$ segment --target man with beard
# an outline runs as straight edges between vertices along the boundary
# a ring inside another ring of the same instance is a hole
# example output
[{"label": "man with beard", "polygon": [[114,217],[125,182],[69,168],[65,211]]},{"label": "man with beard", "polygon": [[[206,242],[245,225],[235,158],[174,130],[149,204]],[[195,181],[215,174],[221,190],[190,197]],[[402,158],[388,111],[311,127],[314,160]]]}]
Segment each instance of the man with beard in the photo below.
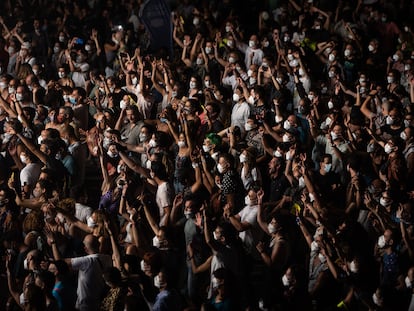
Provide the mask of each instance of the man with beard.
[{"label": "man with beard", "polygon": [[284,165],[282,157],[273,157],[270,161],[268,165],[268,175],[269,181],[267,184],[269,185],[267,191],[264,192],[269,195],[268,202],[272,205],[274,205],[281,200],[285,192],[290,186],[290,185],[284,173]]}]

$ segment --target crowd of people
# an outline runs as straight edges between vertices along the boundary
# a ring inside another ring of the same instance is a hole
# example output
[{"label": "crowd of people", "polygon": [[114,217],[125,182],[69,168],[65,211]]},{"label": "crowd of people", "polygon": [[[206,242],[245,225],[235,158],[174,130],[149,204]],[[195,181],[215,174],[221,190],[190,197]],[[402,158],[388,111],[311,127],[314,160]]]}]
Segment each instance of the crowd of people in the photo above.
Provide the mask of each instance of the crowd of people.
[{"label": "crowd of people", "polygon": [[[0,2],[0,226],[0,281],[7,289],[0,294],[0,310],[266,310],[414,310],[414,113],[414,13],[411,1],[357,0],[192,1],[188,0],[166,1],[171,9],[172,45],[155,50],[150,45],[155,40],[138,15],[144,0],[32,1],[9,0]],[[100,176],[87,176],[87,172],[96,172]]]}]

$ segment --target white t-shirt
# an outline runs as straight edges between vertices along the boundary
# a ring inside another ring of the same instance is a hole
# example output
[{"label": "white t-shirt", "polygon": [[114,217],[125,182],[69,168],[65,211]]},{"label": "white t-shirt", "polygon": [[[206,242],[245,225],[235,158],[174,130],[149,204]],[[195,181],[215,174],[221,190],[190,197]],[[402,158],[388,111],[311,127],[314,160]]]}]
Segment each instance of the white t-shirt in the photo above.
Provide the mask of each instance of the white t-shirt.
[{"label": "white t-shirt", "polygon": [[38,180],[39,176],[41,172],[42,165],[39,163],[29,163],[21,170],[20,175],[20,180],[22,188],[25,184],[27,185],[32,189],[33,189]]},{"label": "white t-shirt", "polygon": [[80,310],[97,310],[99,307],[103,292],[105,282],[104,281],[102,275],[104,271],[112,266],[112,261],[110,255],[96,254],[84,256],[83,257],[71,258],[71,263],[73,270],[79,271],[78,276],[77,297],[76,308]]},{"label": "white t-shirt", "polygon": [[240,222],[245,222],[250,224],[252,227],[247,230],[243,231],[239,233],[239,236],[246,248],[248,252],[252,252],[256,246],[261,237],[260,234],[261,231],[257,223],[257,219],[258,205],[254,205],[250,206],[245,206],[238,214],[240,217]]},{"label": "white t-shirt", "polygon": [[243,133],[245,132],[245,124],[250,114],[250,107],[247,102],[244,102],[240,103],[236,103],[233,107],[231,115],[231,126],[238,126]]},{"label": "white t-shirt", "polygon": [[172,205],[171,198],[171,194],[172,194],[170,186],[168,182],[164,182],[158,186],[156,194],[156,202],[159,209],[160,219],[159,226],[161,226],[165,225],[166,221],[166,214],[164,208]]},{"label": "white t-shirt", "polygon": [[88,206],[84,205],[80,203],[76,203],[75,206],[75,217],[79,220],[84,223],[87,223],[87,218],[91,216],[92,212],[92,208]]}]

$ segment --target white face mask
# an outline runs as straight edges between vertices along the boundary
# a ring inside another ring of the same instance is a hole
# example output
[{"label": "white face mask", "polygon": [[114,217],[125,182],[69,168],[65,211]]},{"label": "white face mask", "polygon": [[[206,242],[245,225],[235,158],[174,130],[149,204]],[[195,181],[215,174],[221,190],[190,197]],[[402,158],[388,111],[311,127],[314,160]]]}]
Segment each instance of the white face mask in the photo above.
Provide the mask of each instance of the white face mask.
[{"label": "white face mask", "polygon": [[291,141],[291,139],[289,135],[285,133],[282,137],[282,141],[285,143],[287,143]]},{"label": "white face mask", "polygon": [[225,26],[225,30],[226,32],[230,32],[232,28],[231,26]]},{"label": "white face mask", "polygon": [[245,163],[247,160],[246,154],[245,156],[242,152],[242,154],[240,154],[239,159],[240,163]]},{"label": "white face mask", "polygon": [[154,278],[154,286],[158,288],[158,289],[161,288],[161,283],[159,277],[159,275],[156,275]]},{"label": "white face mask", "polygon": [[132,78],[131,82],[135,87],[138,83],[138,79],[139,78],[135,77],[133,78]]},{"label": "white face mask", "polygon": [[328,58],[330,62],[333,62],[335,59],[335,55],[331,53],[332,54],[329,54]]},{"label": "white face mask", "polygon": [[197,26],[198,24],[199,26],[200,21],[198,17],[195,17],[193,20],[193,25]]},{"label": "white face mask", "polygon": [[372,297],[374,304],[378,306],[382,306],[382,299],[378,298],[376,293],[374,293]]},{"label": "white face mask", "polygon": [[391,116],[387,116],[386,120],[386,124],[389,125],[393,125],[394,124],[394,120]]},{"label": "white face mask", "polygon": [[24,164],[26,164],[27,158],[25,155],[20,155],[20,161]]},{"label": "white face mask", "polygon": [[330,78],[334,78],[335,76],[335,72],[333,71],[329,71],[328,74],[329,79]]},{"label": "white face mask", "polygon": [[274,153],[274,156],[278,158],[281,158],[283,156],[282,153],[280,153],[277,149]]},{"label": "white face mask", "polygon": [[397,62],[399,59],[399,55],[398,54],[394,54],[393,57],[392,57],[395,62]]},{"label": "white face mask", "polygon": [[189,84],[190,89],[195,89],[196,87],[196,82],[191,81]]},{"label": "white face mask", "polygon": [[158,237],[156,236],[155,235],[152,241],[152,245],[157,248],[160,248],[160,242]]},{"label": "white face mask", "polygon": [[252,85],[256,84],[257,80],[255,79],[257,78],[251,77],[249,79],[249,84]]},{"label": "white face mask", "polygon": [[270,234],[274,234],[276,231],[276,226],[274,224],[270,223],[268,225],[268,230]]},{"label": "white face mask", "polygon": [[228,61],[230,62],[228,63],[235,63],[236,62],[236,58],[233,57],[229,57]]},{"label": "white face mask", "polygon": [[202,65],[203,63],[203,59],[199,58],[196,59],[196,64],[198,65]]},{"label": "white face mask", "polygon": [[377,244],[379,248],[384,248],[386,244],[385,238],[384,235],[381,235],[378,239],[378,240]]},{"label": "white face mask", "polygon": [[58,72],[58,77],[60,78],[64,78],[66,76],[65,72]]},{"label": "white face mask", "polygon": [[335,140],[340,136],[335,133],[336,132],[331,131],[330,136],[331,134],[332,140]]},{"label": "white face mask", "polygon": [[384,146],[384,150],[386,154],[390,154],[393,150],[393,149],[388,143]]},{"label": "white face mask", "polygon": [[214,240],[218,241],[221,237],[222,236],[219,237],[216,232],[217,231],[213,231],[213,236]]},{"label": "white face mask", "polygon": [[126,101],[125,100],[121,100],[120,103],[120,109],[125,109],[127,105]]},{"label": "white face mask", "polygon": [[345,49],[344,54],[345,57],[349,57],[351,54],[351,50],[347,49]]},{"label": "white face mask", "polygon": [[87,226],[92,228],[96,226],[96,224],[92,217],[93,216],[89,216],[87,219]]},{"label": "white face mask", "polygon": [[28,262],[27,258],[25,258],[23,263],[24,269],[25,270],[29,270],[28,263]]},{"label": "white face mask", "polygon": [[150,148],[151,147],[153,148],[156,147],[157,147],[157,142],[153,139],[151,139],[148,144]]},{"label": "white face mask", "polygon": [[288,287],[290,286],[290,282],[285,273],[282,278],[282,280],[283,286]]},{"label": "white face mask", "polygon": [[405,141],[406,139],[407,141],[407,136],[405,132],[404,131],[400,133],[400,138]]},{"label": "white face mask", "polygon": [[375,50],[373,49],[375,49],[373,45],[368,45],[368,50],[371,52]]},{"label": "white face mask", "polygon": [[358,271],[357,265],[356,265],[355,261],[352,261],[351,263],[350,261],[349,268],[352,273],[357,273]]},{"label": "white face mask", "polygon": [[15,95],[16,101],[20,102],[23,101],[23,94],[20,93],[16,93]]},{"label": "white face mask", "polygon": [[204,152],[207,153],[209,153],[211,149],[211,146],[209,145],[203,145],[202,147]]},{"label": "white face mask", "polygon": [[210,47],[206,47],[205,50],[206,54],[210,54],[212,52],[212,48]]},{"label": "white face mask", "polygon": [[305,186],[305,181],[303,176],[301,176],[298,181],[298,185],[300,189],[303,189]]},{"label": "white face mask", "polygon": [[412,283],[408,276],[406,276],[405,280],[405,284],[407,288],[411,288],[412,287]]},{"label": "white face mask", "polygon": [[285,120],[283,126],[283,128],[287,131],[292,127],[289,121],[287,120]]},{"label": "white face mask", "polygon": [[179,145],[177,146],[181,148],[186,146],[186,143],[183,141],[178,141],[177,145]]},{"label": "white face mask", "polygon": [[224,168],[219,162],[217,165],[217,169],[220,174],[222,174],[224,172]]},{"label": "white face mask", "polygon": [[331,163],[327,163],[329,164],[325,164],[324,169],[326,173],[329,173],[331,171],[332,165]]},{"label": "white face mask", "polygon": [[240,96],[238,94],[234,93],[232,98],[234,102],[239,102],[240,98]]},{"label": "white face mask", "polygon": [[107,154],[110,158],[114,158],[118,157],[118,153],[117,152],[113,152],[109,150],[108,149]]},{"label": "white face mask", "polygon": [[298,60],[294,59],[290,61],[289,62],[289,66],[293,68],[298,66],[299,64]]},{"label": "white face mask", "polygon": [[388,84],[390,84],[394,82],[394,77],[390,76],[387,76],[387,80]]},{"label": "white face mask", "polygon": [[254,48],[255,44],[255,41],[251,40],[249,40],[249,46],[250,48]]},{"label": "white face mask", "polygon": [[191,211],[185,211],[184,214],[185,218],[188,219],[194,218],[194,213]]}]

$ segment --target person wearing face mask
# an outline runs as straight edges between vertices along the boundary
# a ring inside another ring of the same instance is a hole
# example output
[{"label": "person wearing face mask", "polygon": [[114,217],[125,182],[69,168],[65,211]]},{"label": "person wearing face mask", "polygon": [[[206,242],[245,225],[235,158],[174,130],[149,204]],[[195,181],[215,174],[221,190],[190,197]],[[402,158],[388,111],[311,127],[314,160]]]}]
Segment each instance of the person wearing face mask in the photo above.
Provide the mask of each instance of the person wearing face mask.
[{"label": "person wearing face mask", "polygon": [[23,149],[19,154],[13,154],[12,156],[17,166],[20,170],[20,180],[22,196],[24,198],[30,198],[30,196],[40,175],[41,170],[42,166],[37,160],[35,156],[29,151],[27,149]]},{"label": "person wearing face mask", "polygon": [[392,191],[396,191],[397,193],[404,190],[407,186],[406,182],[407,180],[407,172],[405,159],[402,153],[403,147],[403,143],[401,137],[393,137],[386,142],[381,141],[377,142],[384,148],[384,151],[387,156],[387,161],[382,165],[379,173],[379,177],[383,180]]},{"label": "person wearing face mask", "polygon": [[38,209],[46,202],[54,196],[54,191],[56,191],[55,187],[50,181],[46,180],[38,180],[33,189],[31,194],[26,195],[27,198],[23,198],[18,194],[16,192],[16,202],[21,208],[28,209]]},{"label": "person wearing face mask", "polygon": [[172,280],[171,279],[171,272],[164,267],[154,278],[154,287],[158,288],[159,292],[156,297],[154,304],[152,308],[153,311],[160,311],[167,310],[176,311],[181,310],[181,304],[179,295],[170,284]]},{"label": "person wearing face mask", "polygon": [[259,169],[257,168],[255,160],[257,155],[255,148],[251,147],[247,147],[249,148],[244,149],[239,157],[240,168],[241,166],[240,173],[241,177],[245,190],[248,191],[251,187],[256,186],[261,186],[262,182],[261,174]]},{"label": "person wearing face mask", "polygon": [[282,277],[283,293],[281,305],[283,310],[312,310],[312,303],[309,296],[307,289],[306,272],[303,266],[297,264],[293,264],[288,267],[285,273]]},{"label": "person wearing face mask", "polygon": [[263,234],[257,222],[257,214],[259,206],[258,203],[259,197],[264,195],[262,190],[257,191],[255,188],[251,188],[248,192],[245,198],[245,207],[237,214],[231,214],[227,205],[224,210],[224,217],[229,220],[232,225],[238,232],[238,234],[242,242],[248,255],[254,258],[258,259],[256,248],[257,243],[261,240]]},{"label": "person wearing face mask", "polygon": [[[288,257],[289,259],[291,245],[286,233],[285,234],[283,219],[281,215],[274,215],[272,218],[265,214],[262,204],[263,192],[262,190],[258,195],[258,203],[257,222],[264,233],[270,237],[270,241],[268,245],[266,245],[261,241],[256,245],[256,249],[261,260],[268,268],[263,276],[264,281],[267,286],[263,293],[264,303],[270,305],[274,304],[274,293],[281,291],[280,282],[276,283],[272,280],[282,278],[282,270],[288,262]],[[265,219],[270,219],[269,224]]]},{"label": "person wearing face mask", "polygon": [[86,88],[86,82],[88,78],[88,74],[90,67],[87,61],[87,56],[85,52],[83,51],[79,51],[74,60],[70,55],[69,52],[66,52],[66,57],[68,61],[69,69],[72,74],[72,78],[75,87],[79,87]]},{"label": "person wearing face mask", "polygon": [[[114,128],[114,129],[119,131],[121,135],[121,139],[124,143],[132,145],[139,145],[140,143],[139,135],[142,127],[144,124],[141,113],[136,105],[131,105],[122,110],[121,112]],[[125,123],[125,121],[126,120],[129,122]]]},{"label": "person wearing face mask", "polygon": [[231,123],[230,123],[232,127],[238,126],[242,131],[242,133],[245,133],[245,125],[250,115],[251,109],[249,105],[246,101],[244,95],[243,88],[239,85],[234,91],[232,98],[232,99],[234,103],[231,114]]},{"label": "person wearing face mask", "polygon": [[259,66],[262,64],[264,55],[263,51],[260,47],[259,40],[257,35],[251,35],[248,44],[245,43],[240,41],[239,40],[237,36],[233,37],[236,39],[236,46],[245,56],[245,64],[246,68],[249,68],[251,64],[254,64]]},{"label": "person wearing face mask", "polygon": [[314,172],[312,180],[317,192],[320,194],[321,198],[327,202],[335,202],[337,197],[343,192],[342,183],[340,179],[340,175],[332,170],[332,156],[329,154],[323,154],[319,163],[319,169]]},{"label": "person wearing face mask", "polygon": [[[102,254],[100,250],[100,244],[98,238],[92,234],[88,234],[83,238],[84,249],[87,255],[73,258],[64,258],[65,261],[73,271],[78,271],[79,275],[78,280],[76,305],[77,310],[94,310],[98,309],[101,302],[100,300],[104,291],[104,286],[105,282],[103,277],[103,273],[112,266],[112,261],[110,255]],[[48,241],[52,248],[54,259],[57,260],[62,259],[53,236],[49,236]]]}]

